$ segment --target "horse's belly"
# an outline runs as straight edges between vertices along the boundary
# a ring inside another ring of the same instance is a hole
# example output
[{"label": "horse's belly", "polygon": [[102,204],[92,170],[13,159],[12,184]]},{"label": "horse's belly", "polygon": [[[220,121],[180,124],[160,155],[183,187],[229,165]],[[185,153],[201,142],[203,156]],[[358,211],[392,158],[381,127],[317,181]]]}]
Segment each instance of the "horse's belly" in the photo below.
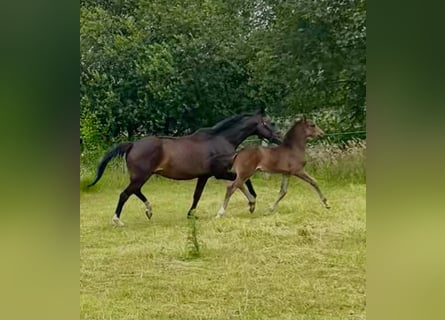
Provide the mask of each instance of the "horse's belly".
[{"label": "horse's belly", "polygon": [[169,172],[165,172],[161,170],[156,172],[155,173],[164,177],[176,180],[190,180],[196,178],[198,177],[196,175],[184,174],[178,174]]},{"label": "horse's belly", "polygon": [[184,144],[184,141],[174,140],[168,140],[164,142],[163,149],[163,158],[162,160],[154,171],[154,173],[171,179],[182,180],[188,180],[193,179],[208,173],[208,168],[206,167],[206,163],[203,152],[200,148],[197,148],[196,144],[190,143]]},{"label": "horse's belly", "polygon": [[193,179],[208,173],[208,171],[198,166],[194,166],[189,164],[188,165],[182,164],[181,165],[173,163],[169,163],[155,169],[154,173],[163,176],[167,178],[178,180],[188,180]]}]

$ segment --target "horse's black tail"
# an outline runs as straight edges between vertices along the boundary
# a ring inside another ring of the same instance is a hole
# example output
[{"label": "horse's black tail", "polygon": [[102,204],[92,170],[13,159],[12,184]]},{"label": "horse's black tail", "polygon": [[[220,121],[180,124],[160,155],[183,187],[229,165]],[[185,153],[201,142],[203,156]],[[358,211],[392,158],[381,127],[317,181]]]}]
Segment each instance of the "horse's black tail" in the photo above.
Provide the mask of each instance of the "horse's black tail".
[{"label": "horse's black tail", "polygon": [[118,156],[122,156],[127,153],[130,149],[132,147],[133,143],[129,142],[131,143],[123,143],[118,145],[104,156],[97,169],[96,177],[94,181],[90,184],[87,186],[90,187],[94,185],[100,180],[107,165],[110,160]]}]

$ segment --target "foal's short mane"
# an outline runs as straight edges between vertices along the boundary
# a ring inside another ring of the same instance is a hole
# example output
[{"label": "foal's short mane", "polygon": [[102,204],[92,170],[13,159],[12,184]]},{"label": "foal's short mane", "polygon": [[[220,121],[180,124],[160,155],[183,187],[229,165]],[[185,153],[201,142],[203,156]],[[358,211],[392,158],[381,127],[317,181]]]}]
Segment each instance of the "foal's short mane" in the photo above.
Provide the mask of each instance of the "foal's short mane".
[{"label": "foal's short mane", "polygon": [[302,121],[301,119],[297,121],[292,125],[292,126],[286,133],[283,139],[282,145],[288,145],[294,138],[293,132],[297,125],[298,125],[303,122]]},{"label": "foal's short mane", "polygon": [[198,129],[195,133],[198,133],[203,132],[213,134],[217,134],[231,127],[235,124],[241,121],[243,118],[253,116],[253,113],[244,113],[242,114],[234,115],[227,118],[219,122],[212,127],[208,128],[202,128]]}]

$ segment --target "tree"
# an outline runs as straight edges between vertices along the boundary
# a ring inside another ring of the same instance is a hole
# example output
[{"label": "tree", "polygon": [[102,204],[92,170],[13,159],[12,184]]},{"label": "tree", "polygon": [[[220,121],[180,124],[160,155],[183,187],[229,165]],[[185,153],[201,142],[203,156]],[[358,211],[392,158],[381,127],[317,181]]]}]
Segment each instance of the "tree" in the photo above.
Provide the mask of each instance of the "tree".
[{"label": "tree", "polygon": [[[363,127],[366,113],[365,98],[366,75],[365,70],[366,31],[365,26],[365,5],[363,0],[284,1],[280,0],[170,0],[126,0],[102,1],[82,0],[81,5],[81,126],[97,126],[102,142],[105,146],[118,140],[126,140],[149,134],[166,135],[182,135],[212,124],[230,114],[253,110],[264,105],[270,114],[280,116],[312,111],[333,110],[347,121],[343,129]],[[91,129],[81,129],[81,135],[85,135]]]}]

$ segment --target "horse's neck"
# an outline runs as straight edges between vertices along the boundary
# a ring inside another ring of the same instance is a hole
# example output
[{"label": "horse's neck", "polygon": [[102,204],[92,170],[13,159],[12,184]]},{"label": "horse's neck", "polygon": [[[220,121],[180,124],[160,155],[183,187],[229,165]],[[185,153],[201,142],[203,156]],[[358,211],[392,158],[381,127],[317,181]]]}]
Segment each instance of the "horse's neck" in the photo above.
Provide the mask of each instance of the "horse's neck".
[{"label": "horse's neck", "polygon": [[245,139],[254,133],[254,127],[244,126],[245,127],[241,126],[236,128],[232,128],[221,133],[221,135],[225,137],[234,147],[238,147]]}]

